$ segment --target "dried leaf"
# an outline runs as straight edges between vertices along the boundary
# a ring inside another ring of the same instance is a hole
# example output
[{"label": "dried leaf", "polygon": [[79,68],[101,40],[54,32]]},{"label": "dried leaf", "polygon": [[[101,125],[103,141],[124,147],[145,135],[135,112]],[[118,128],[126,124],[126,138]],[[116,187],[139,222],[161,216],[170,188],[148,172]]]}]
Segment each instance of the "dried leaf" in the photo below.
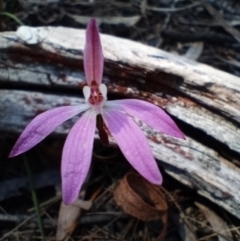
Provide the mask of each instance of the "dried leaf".
[{"label": "dried leaf", "polygon": [[156,241],[163,241],[165,236],[167,225],[167,211],[168,207],[163,193],[160,186],[153,185],[141,176],[135,173],[128,173],[120,182],[118,186],[114,192],[114,197],[117,204],[122,207],[125,212],[135,217],[144,221],[161,220],[163,224],[163,229]]},{"label": "dried leaf", "polygon": [[[133,26],[139,21],[141,17],[140,15],[135,15],[137,16],[125,17],[120,17],[108,16],[102,17],[100,18],[96,17],[97,22],[100,24],[102,23],[114,25],[122,24],[128,27]],[[87,24],[91,17],[86,16],[82,16],[74,14],[66,13],[67,16],[73,19],[77,22],[83,24]]]},{"label": "dried leaf", "polygon": [[205,206],[199,203],[195,202],[195,204],[204,214],[209,223],[211,224],[213,231],[217,233],[218,239],[220,241],[229,241],[233,240],[233,238],[231,232],[227,231],[230,230],[225,221],[224,221],[215,213]]},{"label": "dried leaf", "polygon": [[159,186],[154,185],[150,183],[139,175],[134,173],[129,173],[121,180],[119,185],[116,189],[114,193],[114,197],[118,205],[122,207],[124,211],[130,214],[135,217],[144,221],[148,221],[160,219],[167,210],[167,204],[164,196]]},{"label": "dried leaf", "polygon": [[76,226],[78,217],[79,217],[81,209],[89,210],[90,209],[92,205],[92,201],[84,201],[79,199],[74,202],[74,203],[70,205],[65,205],[62,201],[59,213],[57,230],[56,239],[57,240],[63,240],[69,235],[73,232]]}]

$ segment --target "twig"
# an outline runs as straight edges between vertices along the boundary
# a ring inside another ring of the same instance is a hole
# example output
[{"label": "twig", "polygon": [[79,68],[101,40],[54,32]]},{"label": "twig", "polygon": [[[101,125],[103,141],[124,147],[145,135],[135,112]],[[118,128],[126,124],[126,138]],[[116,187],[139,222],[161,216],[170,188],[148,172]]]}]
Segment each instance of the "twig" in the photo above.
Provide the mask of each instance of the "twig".
[{"label": "twig", "polygon": [[206,8],[210,15],[211,13],[212,17],[214,17],[216,22],[217,22],[229,33],[239,42],[240,42],[240,32],[229,24],[219,13],[213,6],[208,3],[203,3],[204,7]]},{"label": "twig", "polygon": [[201,4],[201,2],[197,2],[192,4],[191,4],[184,7],[174,8],[162,8],[156,7],[146,6],[146,9],[149,10],[159,12],[174,12],[183,11],[187,9],[190,9],[197,6]]},{"label": "twig", "polygon": [[0,240],[0,241],[5,240],[5,238],[12,234],[12,233],[22,226],[36,216],[35,215],[34,213],[33,215],[32,215],[28,218],[23,221],[23,222],[18,225],[13,229],[7,233],[5,233],[1,239]]}]

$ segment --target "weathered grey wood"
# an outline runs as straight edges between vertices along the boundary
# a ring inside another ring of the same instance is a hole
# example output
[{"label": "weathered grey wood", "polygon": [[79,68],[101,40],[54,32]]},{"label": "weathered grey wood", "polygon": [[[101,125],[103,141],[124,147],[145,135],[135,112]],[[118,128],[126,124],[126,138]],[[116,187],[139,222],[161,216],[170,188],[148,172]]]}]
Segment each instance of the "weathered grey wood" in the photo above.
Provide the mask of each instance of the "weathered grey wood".
[{"label": "weathered grey wood", "polygon": [[[230,162],[235,158],[234,162],[239,162],[240,146],[240,107],[240,79],[236,77],[205,65],[190,61],[154,48],[130,41],[106,35],[101,35],[104,50],[105,62],[104,82],[108,85],[110,93],[114,99],[116,94],[128,97],[134,97],[147,100],[166,109],[169,113],[188,125],[188,131],[189,135],[185,141],[173,139],[155,132],[142,124],[142,128],[148,136],[156,158],[160,160],[166,171],[180,181],[197,190],[202,195],[223,207],[236,216],[240,218],[240,195],[238,191],[240,184],[240,169]],[[37,28],[39,43],[35,45],[28,45],[21,42],[14,32],[0,34],[0,103],[0,129],[7,131],[21,132],[32,117],[44,110],[61,105],[82,103],[81,88],[85,83],[84,78],[82,60],[82,55],[85,38],[85,30],[50,28]],[[72,120],[56,130],[60,133],[66,133],[75,121]],[[203,138],[191,134],[191,130],[202,130]],[[206,140],[211,137],[215,145],[208,145]],[[217,146],[222,143],[227,147],[223,150]],[[59,95],[50,94],[49,91],[58,91]],[[13,90],[5,90],[10,87]],[[24,91],[28,88],[32,91]]]}]

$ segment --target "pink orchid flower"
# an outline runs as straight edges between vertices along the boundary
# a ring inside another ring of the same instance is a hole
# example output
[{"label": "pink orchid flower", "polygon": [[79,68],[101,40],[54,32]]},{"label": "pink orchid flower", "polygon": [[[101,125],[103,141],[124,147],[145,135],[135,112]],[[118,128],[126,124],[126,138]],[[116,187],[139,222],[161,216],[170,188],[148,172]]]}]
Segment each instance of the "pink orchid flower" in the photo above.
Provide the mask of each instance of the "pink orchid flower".
[{"label": "pink orchid flower", "polygon": [[[13,148],[9,156],[12,157],[27,151],[41,141],[48,135],[55,130],[56,127],[79,113],[83,113],[81,117],[71,129],[64,144],[61,169],[63,201],[67,204],[73,203],[78,196],[81,187],[88,173],[91,161],[95,133],[97,122],[97,118],[100,115],[108,132],[110,132],[128,161],[142,176],[152,183],[159,185],[162,183],[162,177],[153,155],[147,139],[139,127],[130,116],[136,117],[151,127],[159,131],[174,137],[180,138],[184,138],[184,136],[172,119],[161,109],[154,105],[141,100],[133,99],[107,101],[107,89],[106,85],[102,84],[103,67],[104,61],[98,28],[94,19],[91,19],[87,26],[86,35],[86,43],[84,53],[84,67],[88,86],[83,87],[83,94],[87,103],[80,105],[59,107],[45,112],[34,118],[22,133]],[[107,136],[102,124],[102,128],[99,127],[99,132],[105,141]]]}]

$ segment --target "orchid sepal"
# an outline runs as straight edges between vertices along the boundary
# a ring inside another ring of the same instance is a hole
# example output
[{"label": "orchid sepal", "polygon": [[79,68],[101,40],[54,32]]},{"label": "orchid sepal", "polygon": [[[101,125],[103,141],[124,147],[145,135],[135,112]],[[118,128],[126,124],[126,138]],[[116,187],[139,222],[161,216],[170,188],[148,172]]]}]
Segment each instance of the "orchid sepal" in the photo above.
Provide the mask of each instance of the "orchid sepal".
[{"label": "orchid sepal", "polygon": [[102,80],[103,70],[104,64],[104,60],[101,42],[97,24],[95,19],[91,19],[88,24],[86,32],[86,42],[84,52],[84,68],[87,82],[89,86],[91,85],[92,81],[95,81],[98,85],[101,84]]},{"label": "orchid sepal", "polygon": [[125,112],[131,116],[136,117],[152,128],[167,135],[182,139],[186,139],[184,135],[175,123],[165,111],[155,105],[152,104],[148,102],[142,100],[132,99],[125,99],[121,100],[108,101],[107,106],[118,108]]},{"label": "orchid sepal", "polygon": [[81,105],[71,106],[64,106],[55,108],[44,112],[35,117],[28,125],[22,133],[18,139],[16,143],[10,152],[9,157],[13,157],[23,153],[27,151],[36,145],[40,142],[47,136],[56,129],[57,125],[58,126],[67,120],[80,113],[87,110],[90,107],[86,104]]}]

